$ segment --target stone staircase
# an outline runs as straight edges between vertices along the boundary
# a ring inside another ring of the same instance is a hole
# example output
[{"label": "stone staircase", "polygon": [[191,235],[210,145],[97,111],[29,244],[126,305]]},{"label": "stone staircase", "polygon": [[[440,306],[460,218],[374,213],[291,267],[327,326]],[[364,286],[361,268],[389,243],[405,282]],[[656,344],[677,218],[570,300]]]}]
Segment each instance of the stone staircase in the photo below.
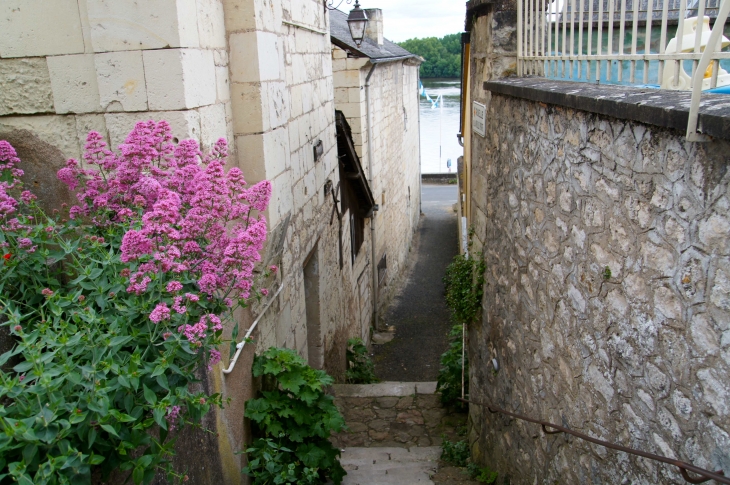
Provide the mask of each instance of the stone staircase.
[{"label": "stone staircase", "polygon": [[435,382],[385,382],[371,385],[334,385],[333,390],[336,404],[345,418],[349,430],[332,436],[332,443],[343,450],[341,462],[348,474],[344,480],[343,485],[431,485],[441,483],[473,483],[465,480],[443,482],[433,481],[438,474],[442,439],[459,440],[456,431],[458,427],[465,425],[466,416],[461,414],[449,414],[440,404]]}]

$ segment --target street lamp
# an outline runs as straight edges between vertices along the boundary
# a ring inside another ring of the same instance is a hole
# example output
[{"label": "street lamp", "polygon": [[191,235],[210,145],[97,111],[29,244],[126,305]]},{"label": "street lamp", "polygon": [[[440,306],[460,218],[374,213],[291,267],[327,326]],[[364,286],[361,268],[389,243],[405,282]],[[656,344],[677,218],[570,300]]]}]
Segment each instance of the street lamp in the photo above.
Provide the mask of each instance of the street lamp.
[{"label": "street lamp", "polygon": [[360,47],[365,34],[365,29],[368,22],[368,19],[365,11],[360,8],[359,0],[356,0],[354,7],[350,12],[347,21],[351,35],[357,46]]}]

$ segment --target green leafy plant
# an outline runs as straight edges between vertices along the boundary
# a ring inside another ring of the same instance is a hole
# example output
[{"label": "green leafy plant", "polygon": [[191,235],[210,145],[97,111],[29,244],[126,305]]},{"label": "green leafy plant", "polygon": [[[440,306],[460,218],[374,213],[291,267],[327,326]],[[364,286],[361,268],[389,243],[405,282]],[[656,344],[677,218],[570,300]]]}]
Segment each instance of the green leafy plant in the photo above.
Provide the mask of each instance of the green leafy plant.
[{"label": "green leafy plant", "polygon": [[[469,257],[458,254],[447,268],[443,281],[445,286],[445,297],[447,306],[450,310],[452,319],[456,323],[449,333],[449,346],[447,350],[441,357],[437,389],[441,394],[442,403],[463,408],[465,405],[457,399],[461,397],[462,377],[462,365],[463,365],[465,396],[468,392],[468,360],[465,354],[462,363],[464,325],[468,325],[474,321],[479,312],[483,291],[485,264],[479,252]],[[472,229],[469,235],[469,247],[471,247]]]},{"label": "green leafy plant", "polygon": [[473,463],[468,463],[467,470],[471,478],[481,483],[490,484],[494,484],[498,477],[498,472],[493,471],[488,467],[480,467]]},{"label": "green leafy plant", "polygon": [[444,279],[446,303],[451,312],[452,318],[456,324],[469,324],[473,322],[479,312],[483,291],[485,264],[482,259],[481,254],[477,253],[468,258],[464,255],[457,255],[447,268]]},{"label": "green leafy plant", "polygon": [[[440,357],[440,368],[437,380],[437,391],[440,392],[440,399],[443,404],[460,408],[464,408],[465,404],[457,400],[461,397],[462,375],[462,351],[463,347],[462,338],[462,325],[454,325],[449,334],[449,338],[450,342],[447,351]],[[468,394],[468,356],[464,353],[464,378],[465,394]]]},{"label": "green leafy plant", "polygon": [[[0,320],[12,337],[15,346],[0,358],[0,483],[43,484],[88,484],[97,473],[104,480],[114,471],[121,471],[137,484],[151,482],[158,471],[166,472],[169,481],[185,478],[171,467],[177,428],[198,424],[212,406],[223,406],[221,395],[191,390],[202,374],[220,362],[223,324],[254,290],[252,272],[265,236],[265,221],[249,213],[250,196],[241,205],[242,175],[233,169],[225,173],[225,140],[220,140],[203,161],[196,141],[185,140],[174,146],[167,122],[138,123],[126,141],[121,156],[108,151],[98,132],[88,134],[84,170],[72,159],[57,175],[75,193],[79,205],[47,215],[31,192],[22,190],[20,160],[8,142],[0,140]],[[247,227],[256,228],[261,243],[244,243],[245,228],[238,226],[234,237],[229,230],[237,217],[247,217]],[[265,193],[257,201],[262,210],[269,201]],[[247,292],[234,288],[245,282]],[[238,257],[246,249],[252,257]]]},{"label": "green leafy plant", "polygon": [[443,451],[441,457],[443,460],[459,467],[466,467],[470,457],[470,452],[468,444],[466,440],[454,442],[444,439],[442,443]]},{"label": "green leafy plant", "polygon": [[262,377],[262,396],[246,402],[245,416],[252,420],[255,435],[259,436],[247,450],[248,464],[242,471],[253,478],[254,485],[267,484],[324,484],[329,477],[336,484],[340,484],[346,473],[338,461],[340,451],[329,442],[330,433],[341,431],[344,427],[344,420],[335,406],[333,397],[325,394],[325,388],[335,381],[323,371],[310,368],[301,357],[291,350],[271,347],[253,360],[253,373],[255,377]]},{"label": "green leafy plant", "polygon": [[352,338],[347,341],[347,347],[346,356],[347,362],[346,379],[348,383],[355,384],[369,384],[379,382],[374,372],[374,365],[368,354],[368,350],[361,338]]}]

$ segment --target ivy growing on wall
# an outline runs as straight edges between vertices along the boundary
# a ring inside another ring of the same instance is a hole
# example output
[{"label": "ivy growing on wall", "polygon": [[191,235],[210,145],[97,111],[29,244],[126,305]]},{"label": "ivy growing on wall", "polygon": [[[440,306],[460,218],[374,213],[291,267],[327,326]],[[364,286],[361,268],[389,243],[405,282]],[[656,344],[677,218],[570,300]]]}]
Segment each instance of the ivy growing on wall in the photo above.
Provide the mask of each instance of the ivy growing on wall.
[{"label": "ivy growing on wall", "polygon": [[[460,407],[464,404],[457,400],[461,397],[463,375],[464,395],[468,394],[468,361],[463,346],[463,337],[464,327],[473,322],[476,318],[480,308],[483,291],[485,265],[480,252],[469,257],[462,254],[455,256],[453,261],[447,268],[444,278],[446,304],[450,311],[454,325],[449,335],[450,344],[448,349],[441,357],[439,374],[437,380],[437,389],[441,394],[441,400],[444,404]],[[471,246],[472,231],[469,246]]]}]

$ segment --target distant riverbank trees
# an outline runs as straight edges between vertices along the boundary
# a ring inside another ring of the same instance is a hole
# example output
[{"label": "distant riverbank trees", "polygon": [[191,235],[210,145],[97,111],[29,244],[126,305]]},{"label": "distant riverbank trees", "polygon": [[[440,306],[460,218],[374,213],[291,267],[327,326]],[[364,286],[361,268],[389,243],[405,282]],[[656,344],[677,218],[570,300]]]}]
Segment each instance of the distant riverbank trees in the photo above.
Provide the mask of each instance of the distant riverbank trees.
[{"label": "distant riverbank trees", "polygon": [[398,44],[405,49],[412,53],[423,57],[425,61],[420,68],[420,76],[423,78],[453,78],[461,76],[461,47],[460,34],[451,34],[440,38],[433,37],[423,38],[416,38],[407,40]]}]

